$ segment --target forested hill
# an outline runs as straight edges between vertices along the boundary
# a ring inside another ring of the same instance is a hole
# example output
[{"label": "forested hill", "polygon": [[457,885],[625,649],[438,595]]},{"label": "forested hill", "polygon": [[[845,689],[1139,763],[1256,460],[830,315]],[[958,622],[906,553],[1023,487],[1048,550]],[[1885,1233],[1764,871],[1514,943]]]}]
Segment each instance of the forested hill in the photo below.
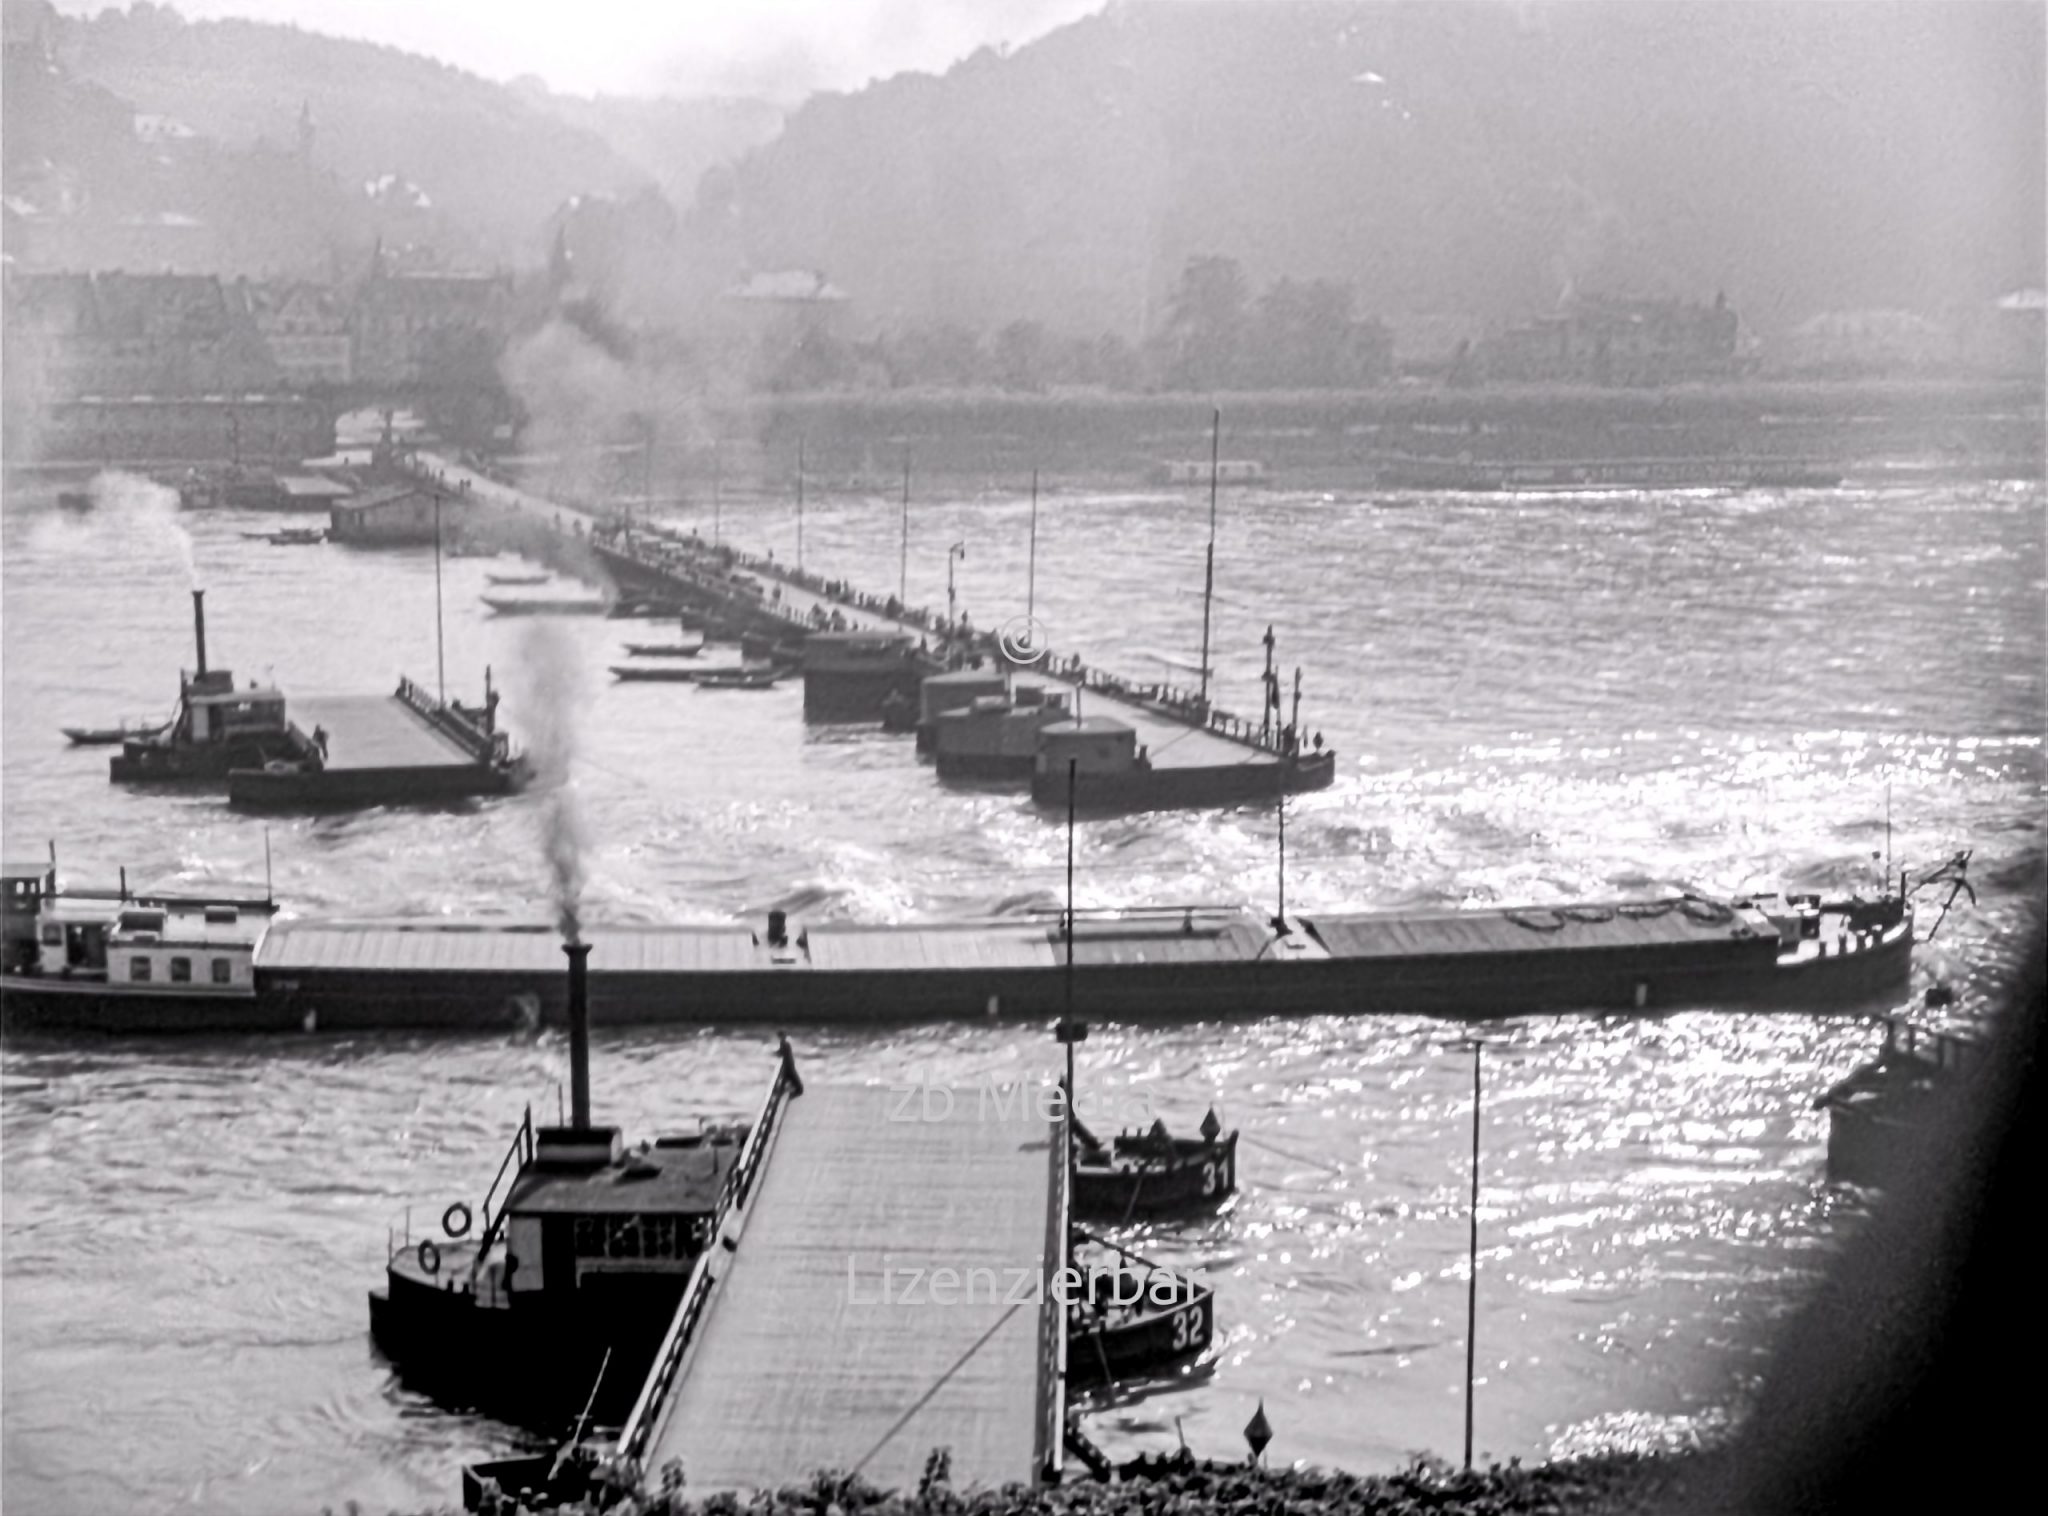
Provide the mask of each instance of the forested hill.
[{"label": "forested hill", "polygon": [[730,177],[713,174],[696,222],[735,262],[826,269],[877,325],[951,319],[982,327],[1015,317],[1136,337],[1152,326],[1189,256],[1237,258],[1256,283],[1284,276],[1350,282],[1364,311],[1458,311],[1507,319],[1551,308],[1563,291],[1708,297],[1723,289],[1751,325],[1777,330],[1819,310],[1975,302],[2042,279],[2044,206],[2042,9],[2025,4],[1530,0],[1525,3],[1141,3],[1114,6],[1004,57],[987,50],[939,77],[902,76],[853,95],[815,97]]}]

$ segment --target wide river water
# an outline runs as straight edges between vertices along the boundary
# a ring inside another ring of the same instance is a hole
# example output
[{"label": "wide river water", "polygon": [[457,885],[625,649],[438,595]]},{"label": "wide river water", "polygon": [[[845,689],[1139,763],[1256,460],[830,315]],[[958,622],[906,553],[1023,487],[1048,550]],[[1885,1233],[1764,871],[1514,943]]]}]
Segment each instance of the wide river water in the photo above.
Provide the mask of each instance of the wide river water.
[{"label": "wide river water", "polygon": [[[1216,548],[1215,645],[1223,704],[1256,715],[1264,627],[1303,677],[1303,721],[1341,751],[1337,784],[1288,808],[1288,905],[1297,909],[1577,898],[1684,888],[1868,888],[1885,847],[1916,868],[1973,845],[1981,904],[1920,951],[1915,988],[1946,978],[1977,1013],[2017,953],[2044,800],[2043,489],[2036,483],[1868,491],[1370,498],[1226,490]],[[566,1051],[554,1035],[9,1044],[1,1136],[5,1502],[10,1512],[313,1511],[354,1497],[372,1508],[452,1502],[462,1461],[522,1445],[519,1433],[408,1393],[369,1345],[364,1292],[380,1281],[387,1227],[480,1193],[526,1103],[552,1114]],[[1477,1443],[1499,1457],[1675,1437],[1740,1411],[1775,1323],[1796,1307],[1859,1211],[1822,1184],[1825,1128],[1810,1099],[1875,1046],[1870,1020],[1695,1012],[1638,1019],[1566,1016],[1499,1023],[1482,1112]],[[286,518],[164,510],[117,488],[84,515],[27,486],[4,511],[4,833],[10,859],[56,847],[72,882],[261,880],[298,915],[549,915],[539,795],[444,810],[261,822],[217,798],[110,788],[103,751],[67,749],[58,727],[164,712],[191,657],[189,584],[207,586],[211,660],[296,693],[376,692],[437,673],[432,552],[275,547],[242,535]],[[1245,1132],[1243,1194],[1213,1221],[1140,1233],[1143,1250],[1214,1280],[1223,1346],[1203,1369],[1095,1410],[1088,1426],[1118,1452],[1173,1443],[1228,1457],[1261,1398],[1277,1433],[1271,1456],[1375,1469],[1461,1445],[1471,1067],[1444,1023],[1396,1017],[1098,1029],[1082,1049],[1083,1099],[1192,1126],[1209,1104]],[[574,794],[593,919],[909,919],[981,914],[1060,898],[1064,834],[1018,794],[941,788],[903,737],[803,724],[796,684],[760,694],[612,683],[603,668],[645,624],[491,619],[478,597],[511,560],[444,562],[447,687],[473,699],[492,665],[511,726],[530,730],[544,695],[529,670],[566,659]],[[1034,611],[1054,642],[1142,679],[1198,654],[1207,498],[1193,492],[1048,494],[1039,504]],[[1251,809],[1084,822],[1077,843],[1081,903],[1271,902],[1274,813]],[[755,1107],[770,1069],[761,1034],[597,1031],[596,1109],[634,1136]],[[1026,611],[1029,504],[1019,495],[914,502],[910,597],[942,606],[952,542],[961,607],[989,626]],[[814,1079],[976,1081],[1055,1065],[1044,1025],[793,1034]],[[806,563],[888,592],[900,571],[895,501],[809,501]],[[789,507],[726,508],[723,530],[746,546],[796,553]]]}]

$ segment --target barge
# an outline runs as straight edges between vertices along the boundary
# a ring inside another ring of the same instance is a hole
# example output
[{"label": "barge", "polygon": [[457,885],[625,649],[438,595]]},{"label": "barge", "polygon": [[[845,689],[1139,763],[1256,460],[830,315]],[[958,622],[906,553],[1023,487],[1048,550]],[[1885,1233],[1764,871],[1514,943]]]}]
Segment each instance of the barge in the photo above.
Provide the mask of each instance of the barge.
[{"label": "barge", "polygon": [[234,767],[227,775],[228,802],[237,809],[323,811],[391,804],[431,804],[517,792],[530,778],[530,764],[496,723],[498,697],[486,674],[486,699],[480,708],[438,699],[410,678],[401,678],[394,695],[326,697],[301,701],[286,749],[260,766]]},{"label": "barge", "polygon": [[[1048,915],[889,926],[790,922],[778,911],[759,924],[590,927],[592,1012],[608,1025],[851,1024],[1059,1016],[1065,1004],[1063,966],[1071,946],[1076,991],[1105,1020],[1184,1019],[1320,1014],[1420,1014],[1468,1018],[1578,1011],[1658,1013],[1677,1008],[1808,1010],[1891,1009],[1908,996],[1914,916],[1906,901],[1763,896],[1726,901],[1690,896],[1553,906],[1293,915],[1273,921],[1247,908],[1198,907]],[[3,978],[6,1030],[145,1032],[236,1030],[495,1030],[563,1023],[566,1014],[554,928],[542,922],[272,920],[251,921],[251,992],[196,1007],[110,979],[83,993],[47,962],[9,962]],[[119,931],[120,902],[63,896],[35,873],[9,874],[8,913],[31,937],[46,933],[45,913],[97,909],[103,935]]]}]

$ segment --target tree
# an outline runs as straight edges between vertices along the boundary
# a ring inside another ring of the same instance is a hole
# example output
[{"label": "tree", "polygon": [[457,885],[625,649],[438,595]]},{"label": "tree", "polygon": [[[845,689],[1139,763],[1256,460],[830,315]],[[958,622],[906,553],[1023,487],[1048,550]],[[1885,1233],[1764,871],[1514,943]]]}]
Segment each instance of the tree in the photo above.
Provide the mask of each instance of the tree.
[{"label": "tree", "polygon": [[1286,277],[1269,287],[1260,299],[1248,344],[1252,375],[1263,385],[1282,388],[1331,388],[1354,381],[1351,360],[1353,343],[1352,294],[1347,287],[1325,280],[1301,282]]},{"label": "tree", "polygon": [[1005,389],[1037,392],[1045,389],[1050,363],[1050,346],[1045,328],[1035,321],[1019,320],[1008,324],[995,335],[992,359],[997,382]]},{"label": "tree", "polygon": [[1167,384],[1174,388],[1219,389],[1240,381],[1250,290],[1241,266],[1233,259],[1212,255],[1190,258],[1169,300],[1165,362]]},{"label": "tree", "polygon": [[482,447],[490,443],[495,426],[513,417],[514,407],[499,371],[501,344],[496,335],[476,325],[446,325],[433,328],[423,338],[421,353],[421,409],[426,420],[442,437],[460,446]]}]

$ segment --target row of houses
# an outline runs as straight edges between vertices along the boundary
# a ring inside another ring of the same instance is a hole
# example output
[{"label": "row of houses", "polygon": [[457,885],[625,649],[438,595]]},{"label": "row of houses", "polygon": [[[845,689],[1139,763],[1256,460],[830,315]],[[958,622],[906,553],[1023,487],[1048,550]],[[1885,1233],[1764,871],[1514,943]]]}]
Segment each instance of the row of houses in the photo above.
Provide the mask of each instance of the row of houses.
[{"label": "row of houses", "polygon": [[413,385],[429,380],[437,336],[471,329],[502,337],[512,319],[514,286],[509,274],[390,269],[380,249],[365,277],[350,289],[302,282],[262,282],[193,274],[7,272],[4,282],[4,318],[10,365],[27,369],[18,384],[46,402],[87,395],[162,395],[236,393],[361,385]]}]

